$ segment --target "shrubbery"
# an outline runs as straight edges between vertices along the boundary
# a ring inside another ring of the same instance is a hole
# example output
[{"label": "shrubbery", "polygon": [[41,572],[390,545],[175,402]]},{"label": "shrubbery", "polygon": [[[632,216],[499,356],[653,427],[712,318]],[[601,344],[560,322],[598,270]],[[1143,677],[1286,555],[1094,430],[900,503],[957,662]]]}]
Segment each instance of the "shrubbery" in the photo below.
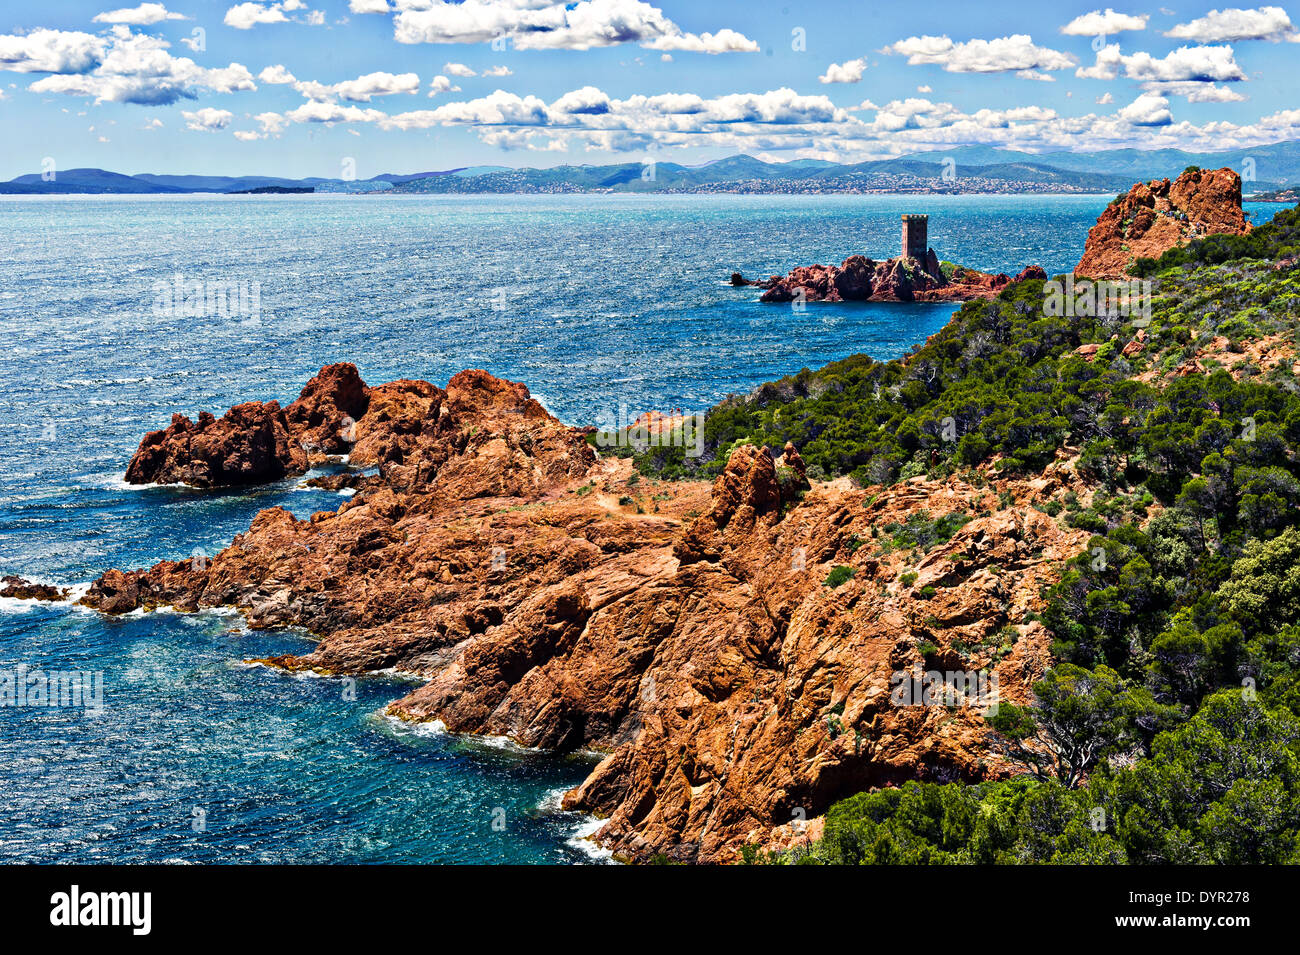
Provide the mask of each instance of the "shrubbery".
[{"label": "shrubbery", "polygon": [[[975,785],[920,783],[853,796],[830,807],[821,843],[773,861],[860,863],[1038,862],[1223,863],[1300,862],[1300,391],[1286,360],[1268,374],[1195,373],[1158,384],[1134,379],[1142,367],[1168,373],[1212,337],[1295,336],[1300,326],[1300,270],[1271,266],[1300,247],[1300,213],[1290,209],[1245,237],[1208,237],[1143,268],[1160,282],[1146,349],[1129,361],[1112,346],[1089,363],[1071,353],[1082,343],[1109,342],[1114,327],[1086,320],[1044,319],[1032,307],[1042,283],[1021,283],[993,302],[968,303],[942,332],[903,364],[854,359],[766,387],[747,401],[732,400],[718,419],[719,438],[795,442],[806,458],[865,481],[886,482],[917,462],[939,473],[1001,456],[1002,467],[1032,473],[1067,445],[1097,489],[1091,502],[1068,501],[1059,519],[1096,535],[1047,592],[1041,619],[1053,636],[1056,669],[1036,687],[1034,707],[1002,706],[990,722],[991,748],[1023,766],[1021,778]],[[926,547],[936,523],[922,516],[886,531],[898,546]],[[954,418],[958,441],[940,441],[939,422]]]}]

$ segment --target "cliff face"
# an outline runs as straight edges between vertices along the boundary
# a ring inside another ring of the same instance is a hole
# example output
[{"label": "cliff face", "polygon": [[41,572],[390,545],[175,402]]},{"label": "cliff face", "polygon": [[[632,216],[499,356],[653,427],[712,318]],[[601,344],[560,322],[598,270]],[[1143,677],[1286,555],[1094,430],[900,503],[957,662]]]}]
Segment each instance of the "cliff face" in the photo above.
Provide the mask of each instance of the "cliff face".
[{"label": "cliff face", "polygon": [[1157,258],[1170,249],[1204,236],[1217,233],[1242,234],[1249,230],[1241,205],[1241,179],[1235,171],[1225,168],[1216,170],[1188,169],[1175,180],[1163,179],[1134,185],[1127,195],[1110,204],[1088,235],[1083,256],[1075,270],[1076,274],[1108,279],[1126,278],[1129,266],[1139,257]]},{"label": "cliff face", "polygon": [[752,284],[765,289],[759,300],[766,303],[790,302],[798,298],[808,302],[866,301],[921,302],[962,301],[978,298],[991,298],[1011,283],[1027,278],[1046,278],[1041,267],[1029,266],[1014,278],[1004,274],[993,274],[957,267],[946,277],[932,249],[925,260],[898,257],[878,262],[860,255],[848,256],[840,266],[814,265],[794,268],[790,274],[750,283],[737,273],[731,280],[734,285]]},{"label": "cliff face", "polygon": [[[1057,563],[1084,548],[1088,533],[1066,528],[1028,505],[1087,490],[1064,459],[1035,481],[912,481],[887,489],[854,490],[838,483],[807,487],[797,451],[738,446],[715,484],[635,481],[629,461],[597,458],[581,432],[552,419],[520,386],[474,370],[456,375],[446,388],[405,380],[367,389],[368,408],[356,421],[353,461],[379,465],[379,476],[350,479],[357,492],[338,509],[300,521],[282,509],[270,508],[209,563],[163,562],[146,571],[106,572],[83,601],[109,614],[156,606],[240,608],[254,627],[304,626],[322,638],[313,653],[267,661],[285,668],[350,674],[396,666],[428,677],[428,683],[391,706],[402,719],[441,721],[450,731],[502,735],[528,746],[596,749],[605,757],[564,805],[606,818],[597,840],[632,859],[662,852],[682,861],[732,861],[745,842],[767,842],[775,828],[862,788],[910,779],[1001,776],[978,706],[895,705],[890,693],[900,671],[992,671],[1002,700],[1024,701],[1048,664],[1048,637],[1039,624],[1008,626],[1035,606]],[[894,548],[880,528],[949,514],[970,518],[949,538],[929,549]]]}]

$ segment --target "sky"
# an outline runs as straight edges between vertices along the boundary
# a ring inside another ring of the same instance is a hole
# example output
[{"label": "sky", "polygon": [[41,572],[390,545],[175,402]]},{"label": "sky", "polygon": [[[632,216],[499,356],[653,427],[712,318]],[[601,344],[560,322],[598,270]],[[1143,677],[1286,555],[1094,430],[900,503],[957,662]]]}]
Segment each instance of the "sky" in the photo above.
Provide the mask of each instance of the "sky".
[{"label": "sky", "polygon": [[355,178],[483,165],[540,166],[636,161],[704,162],[741,152],[777,162],[809,157],[848,162],[977,144],[1044,152],[1135,148],[1231,149],[1300,138],[1300,112],[1294,90],[1300,74],[1300,25],[1285,8],[1191,5],[1098,7],[1091,3],[962,2],[890,3],[747,0],[646,3],[641,0],[244,0],[170,0],[118,6],[111,0],[7,0],[0,15],[0,179],[52,168],[100,167],[117,172]]}]

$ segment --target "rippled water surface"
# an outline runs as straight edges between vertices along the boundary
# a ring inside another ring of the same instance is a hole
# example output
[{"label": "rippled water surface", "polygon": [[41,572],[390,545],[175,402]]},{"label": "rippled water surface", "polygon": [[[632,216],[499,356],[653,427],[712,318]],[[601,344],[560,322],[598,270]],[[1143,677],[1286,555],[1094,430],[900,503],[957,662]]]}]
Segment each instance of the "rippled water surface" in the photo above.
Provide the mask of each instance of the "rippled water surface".
[{"label": "rippled water surface", "polygon": [[[127,488],[119,478],[142,433],[166,425],[173,411],[215,411],[251,398],[287,400],[325,362],[353,360],[369,383],[414,376],[441,383],[461,368],[478,367],[524,383],[561,419],[580,424],[627,407],[702,410],[727,394],[856,352],[892,359],[943,325],[952,306],[861,305],[761,306],[753,290],[728,287],[730,272],[761,275],[861,252],[880,259],[896,253],[901,212],[929,212],[931,244],[942,257],[983,269],[1013,272],[1032,262],[1058,273],[1073,266],[1107,197],[278,197],[20,198],[0,200],[0,423],[0,572],[76,586],[110,567],[132,567],[223,547],[261,508],[281,504],[301,517],[340,504],[338,495],[285,482],[246,493]],[[554,810],[556,792],[580,782],[591,765],[584,756],[560,759],[398,726],[379,714],[410,685],[381,675],[356,682],[287,675],[241,662],[310,646],[302,634],[248,632],[235,616],[158,614],[109,621],[83,610],[0,601],[0,667],[102,672],[106,706],[96,715],[76,709],[0,708],[0,861],[566,862],[592,858],[573,837],[583,820]],[[258,282],[260,316],[174,317],[156,314],[157,281]]]}]

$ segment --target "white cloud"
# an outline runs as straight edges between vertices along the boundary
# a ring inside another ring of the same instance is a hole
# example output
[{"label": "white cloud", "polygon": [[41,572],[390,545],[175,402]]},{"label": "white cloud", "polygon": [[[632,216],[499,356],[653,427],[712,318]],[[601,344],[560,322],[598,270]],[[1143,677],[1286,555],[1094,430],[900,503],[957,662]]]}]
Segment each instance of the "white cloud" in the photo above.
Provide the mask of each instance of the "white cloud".
[{"label": "white cloud", "polygon": [[[28,86],[31,91],[95,97],[96,102],[117,102],[147,105],[167,105],[183,98],[195,98],[198,88],[224,93],[256,90],[256,85],[250,72],[242,64],[232,63],[223,68],[205,68],[184,57],[174,57],[167,52],[169,44],[161,38],[132,33],[127,25],[115,25],[105,41],[107,47],[98,62],[90,69],[74,72],[70,69],[44,77]],[[5,63],[8,38],[0,37],[0,66]],[[84,60],[74,58],[75,62],[64,64],[70,67],[83,65]]]},{"label": "white cloud", "polygon": [[884,52],[908,56],[909,65],[933,64],[942,66],[946,72],[974,73],[1020,72],[1030,70],[1060,70],[1075,65],[1078,61],[1072,55],[1034,45],[1029,35],[1019,34],[990,40],[978,39],[957,43],[946,36],[919,36],[901,40],[885,48]]},{"label": "white cloud", "polygon": [[[481,75],[484,77],[507,77],[513,75],[512,71],[507,66],[501,65],[497,65],[484,70]],[[672,57],[668,54],[663,54],[670,62]]]},{"label": "white cloud", "polygon": [[285,14],[303,10],[303,17],[297,21],[311,25],[322,25],[326,22],[323,12],[307,9],[303,0],[277,0],[277,2],[253,2],[249,1],[230,6],[225,15],[224,24],[235,29],[248,30],[259,24],[282,23],[291,21]]},{"label": "white cloud", "polygon": [[921,85],[917,87],[917,92],[923,94],[928,94],[932,93],[932,88],[928,85]]},{"label": "white cloud", "polygon": [[289,121],[281,114],[274,112],[262,112],[252,118],[261,126],[260,130],[240,130],[234,132],[234,136],[238,139],[245,142],[271,138],[278,138]]},{"label": "white cloud", "polygon": [[188,19],[182,14],[168,11],[163,3],[145,2],[136,7],[119,9],[98,14],[93,18],[93,22],[116,24],[149,25],[167,20],[181,20]]},{"label": "white cloud", "polygon": [[445,0],[398,0],[399,11],[394,18],[394,38],[401,43],[480,43],[506,37],[518,49],[586,49],[632,43],[663,51],[690,51],[707,53],[758,52],[758,44],[732,29],[722,29],[714,33],[691,34],[684,31],[657,8],[639,0],[579,0],[573,4],[548,0],[469,0],[449,3]]},{"label": "white cloud", "polygon": [[1108,105],[1114,103],[1114,97],[1110,92],[1106,92],[1095,100],[1098,105]]},{"label": "white cloud", "polygon": [[188,129],[196,131],[215,131],[226,128],[234,117],[230,111],[205,107],[195,111],[183,111],[182,115],[185,120]]},{"label": "white cloud", "polygon": [[642,45],[648,49],[716,54],[731,52],[758,52],[760,48],[756,42],[733,30],[725,28],[713,33],[705,32],[698,35],[689,33],[678,32],[659,37]]},{"label": "white cloud", "polygon": [[1077,17],[1061,29],[1062,34],[1078,36],[1109,36],[1126,31],[1140,31],[1145,29],[1149,18],[1148,14],[1134,15],[1119,13],[1108,7],[1105,12],[1095,11]]},{"label": "white cloud", "polygon": [[1235,61],[1231,46],[1182,46],[1159,59],[1144,51],[1124,56],[1118,44],[1108,44],[1097,52],[1095,65],[1078,69],[1076,75],[1083,78],[1116,79],[1122,69],[1125,77],[1139,81],[1158,82],[1189,82],[1240,81],[1246,79],[1246,74]]},{"label": "white cloud", "polygon": [[296,78],[282,65],[277,64],[263,69],[258,75],[258,79],[265,83],[275,85],[284,85],[296,83]]},{"label": "white cloud", "polygon": [[0,69],[16,72],[85,73],[99,65],[105,54],[106,40],[83,32],[38,29],[26,34],[0,36]]},{"label": "white cloud", "polygon": [[387,0],[350,0],[349,7],[350,12],[358,14],[385,14],[391,11]]},{"label": "white cloud", "polygon": [[1175,26],[1164,34],[1169,37],[1202,43],[1225,41],[1261,40],[1299,42],[1300,37],[1285,10],[1275,6],[1254,9],[1237,9],[1211,10],[1206,16]]},{"label": "white cloud", "polygon": [[1246,101],[1247,97],[1227,87],[1201,82],[1173,82],[1163,83],[1153,82],[1142,85],[1144,90],[1168,96],[1172,95],[1184,97],[1189,103],[1221,103]]},{"label": "white cloud", "polygon": [[828,66],[825,74],[819,77],[819,81],[823,84],[842,83],[855,83],[861,81],[863,73],[867,66],[866,58],[858,58],[841,64],[832,63]]},{"label": "white cloud", "polygon": [[244,2],[231,7],[227,11],[224,18],[224,24],[236,29],[247,30],[259,24],[287,22],[289,18],[285,16],[280,4],[274,3],[269,5],[253,2]]},{"label": "white cloud", "polygon": [[446,75],[464,78],[474,77],[478,74],[473,69],[464,64],[452,62],[448,62],[443,67],[442,72]]},{"label": "white cloud", "polygon": [[430,88],[429,97],[433,97],[441,93],[460,91],[460,87],[452,84],[451,80],[447,76],[439,74],[433,77],[430,83]]},{"label": "white cloud", "polygon": [[369,102],[373,96],[418,93],[420,86],[418,75],[414,73],[395,74],[384,72],[376,72],[335,84],[330,89],[341,99],[353,102]]},{"label": "white cloud", "polygon": [[254,118],[261,126],[263,135],[278,136],[282,131],[288,122],[281,114],[274,112],[264,112],[256,115]]},{"label": "white cloud", "polygon": [[336,103],[311,101],[285,114],[288,119],[300,123],[310,122],[317,123],[360,122],[376,122],[387,115],[377,109],[365,109],[355,106],[342,106]]},{"label": "white cloud", "polygon": [[1142,93],[1134,102],[1118,111],[1116,115],[1121,119],[1135,126],[1165,126],[1171,124],[1173,120],[1172,114],[1168,108],[1169,102],[1166,97],[1153,93]]}]

